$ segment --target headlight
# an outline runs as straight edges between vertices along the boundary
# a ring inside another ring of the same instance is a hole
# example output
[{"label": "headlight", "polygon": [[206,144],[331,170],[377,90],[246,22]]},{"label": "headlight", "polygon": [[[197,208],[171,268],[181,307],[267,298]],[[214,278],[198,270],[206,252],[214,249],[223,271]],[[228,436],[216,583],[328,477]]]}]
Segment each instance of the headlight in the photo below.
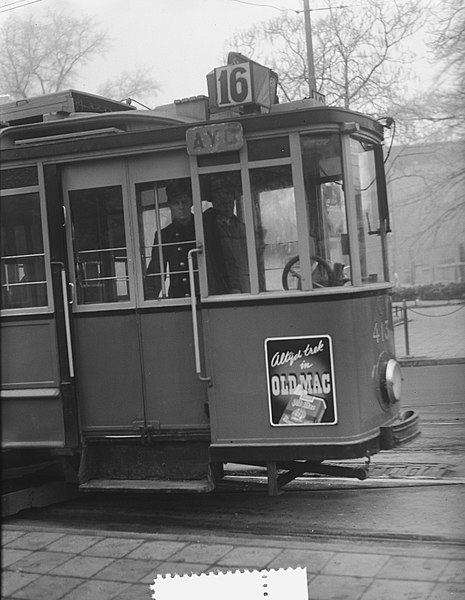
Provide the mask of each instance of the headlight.
[{"label": "headlight", "polygon": [[391,403],[399,402],[401,396],[402,380],[400,365],[394,358],[390,358],[385,364],[381,374],[381,384],[383,392],[387,395],[387,400]]}]

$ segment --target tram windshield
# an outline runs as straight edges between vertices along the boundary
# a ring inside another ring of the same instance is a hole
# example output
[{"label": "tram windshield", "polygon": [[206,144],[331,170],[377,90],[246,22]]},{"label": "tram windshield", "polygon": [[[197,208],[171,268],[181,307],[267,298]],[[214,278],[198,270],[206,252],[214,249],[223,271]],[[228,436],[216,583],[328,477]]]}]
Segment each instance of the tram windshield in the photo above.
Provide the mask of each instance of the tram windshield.
[{"label": "tram windshield", "polygon": [[378,193],[375,160],[375,150],[373,145],[351,138],[350,143],[354,193],[356,210],[357,230],[359,246],[361,277],[362,283],[375,283],[383,280],[383,267],[380,222],[378,202]]},{"label": "tram windshield", "polygon": [[242,293],[250,292],[250,282],[247,252],[246,229],[244,220],[243,198],[240,171],[214,173],[210,175],[204,175],[200,178],[202,193],[202,214],[205,242],[208,285],[209,295],[219,294]]},{"label": "tram windshield", "polygon": [[254,214],[255,239],[258,265],[259,291],[273,291],[282,290],[282,276],[283,268],[292,257],[299,254],[295,197],[291,171],[291,167],[287,165],[275,167],[265,167],[251,170],[250,175],[252,203]]},{"label": "tram windshield", "polygon": [[336,133],[320,135],[306,135],[301,137],[304,182],[310,237],[310,251],[313,265],[312,278],[314,282],[318,282],[324,274],[325,269],[331,269],[332,285],[349,283],[350,259],[346,204],[344,188],[340,140],[340,136]]}]

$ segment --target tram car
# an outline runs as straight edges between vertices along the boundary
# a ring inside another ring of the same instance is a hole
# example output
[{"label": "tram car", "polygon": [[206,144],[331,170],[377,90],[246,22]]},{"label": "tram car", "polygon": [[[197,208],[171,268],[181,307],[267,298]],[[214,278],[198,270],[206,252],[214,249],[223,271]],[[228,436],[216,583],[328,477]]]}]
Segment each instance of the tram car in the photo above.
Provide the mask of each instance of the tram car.
[{"label": "tram car", "polygon": [[191,97],[151,110],[136,110],[132,105],[72,90],[1,105],[1,384],[2,444],[4,451],[45,452],[77,463],[80,490],[213,490],[226,463],[266,467],[270,495],[295,476],[308,472],[365,477],[363,468],[340,466],[341,460],[366,458],[414,439],[420,432],[418,414],[400,409],[402,373],[395,358],[387,241],[390,230],[383,155],[383,124],[367,115],[321,104],[321,98],[279,104],[276,97],[277,75],[271,70],[232,52],[227,64],[207,74],[208,95]]}]

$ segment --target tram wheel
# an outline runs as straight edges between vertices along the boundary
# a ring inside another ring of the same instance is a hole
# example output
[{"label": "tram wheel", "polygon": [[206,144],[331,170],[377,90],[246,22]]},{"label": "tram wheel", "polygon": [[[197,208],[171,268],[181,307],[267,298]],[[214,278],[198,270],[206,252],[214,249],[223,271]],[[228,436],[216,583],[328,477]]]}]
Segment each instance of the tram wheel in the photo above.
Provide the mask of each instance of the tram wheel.
[{"label": "tram wheel", "polygon": [[[312,280],[312,284],[314,288],[329,287],[331,284],[333,273],[331,266],[326,260],[318,256],[311,256]],[[282,277],[282,283],[284,290],[295,289],[302,290],[300,267],[300,260],[298,255],[291,258],[286,264],[283,270]]]}]

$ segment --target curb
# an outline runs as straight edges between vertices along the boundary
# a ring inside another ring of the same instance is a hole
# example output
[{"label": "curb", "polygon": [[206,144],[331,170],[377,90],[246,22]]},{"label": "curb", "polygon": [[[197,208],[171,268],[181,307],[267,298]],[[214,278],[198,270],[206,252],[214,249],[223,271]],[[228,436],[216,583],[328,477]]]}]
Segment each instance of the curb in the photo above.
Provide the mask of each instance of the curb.
[{"label": "curb", "polygon": [[401,366],[409,367],[416,366],[427,366],[444,365],[465,364],[465,358],[458,357],[446,358],[441,358],[435,359],[433,358],[417,357],[406,357],[398,358],[398,361]]}]

